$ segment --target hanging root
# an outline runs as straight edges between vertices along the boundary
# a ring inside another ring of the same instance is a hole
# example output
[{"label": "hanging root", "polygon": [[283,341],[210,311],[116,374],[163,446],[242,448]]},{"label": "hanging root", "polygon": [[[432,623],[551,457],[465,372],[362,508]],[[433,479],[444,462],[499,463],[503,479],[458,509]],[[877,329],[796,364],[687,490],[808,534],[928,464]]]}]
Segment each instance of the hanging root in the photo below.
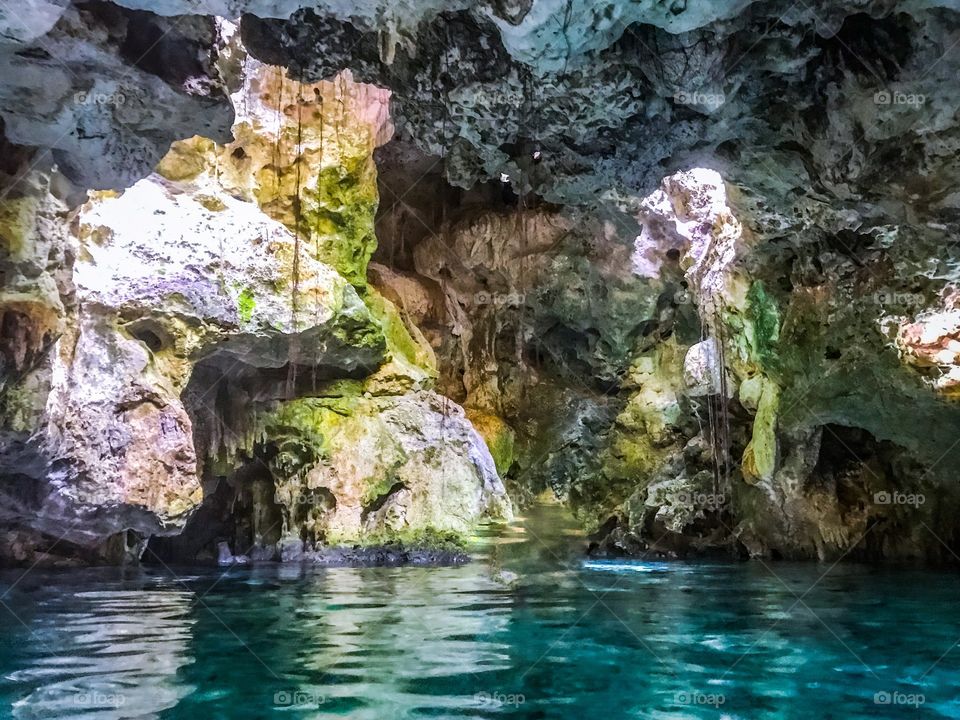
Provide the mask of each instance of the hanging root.
[{"label": "hanging root", "polygon": [[701,311],[701,341],[713,338],[716,351],[716,367],[719,373],[719,392],[713,392],[707,397],[708,419],[714,480],[714,495],[719,496],[722,489],[728,492],[731,486],[730,433],[727,374],[725,355],[725,338],[719,312],[714,307],[712,315],[708,315],[706,311]]}]

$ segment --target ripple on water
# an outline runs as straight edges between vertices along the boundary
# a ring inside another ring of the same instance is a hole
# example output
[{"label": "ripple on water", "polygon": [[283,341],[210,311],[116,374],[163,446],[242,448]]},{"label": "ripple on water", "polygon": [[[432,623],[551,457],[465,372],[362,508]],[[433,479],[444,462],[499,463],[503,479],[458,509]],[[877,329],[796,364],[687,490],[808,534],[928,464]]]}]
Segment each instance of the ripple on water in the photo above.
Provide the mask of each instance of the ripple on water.
[{"label": "ripple on water", "polygon": [[191,638],[190,591],[111,590],[72,592],[39,604],[26,612],[30,619],[19,656],[21,667],[5,676],[13,684],[30,688],[23,696],[12,702],[12,715],[17,718],[103,717],[149,717],[174,706],[193,689],[189,684],[170,683],[169,679],[181,667],[192,661],[187,647]]},{"label": "ripple on water", "polygon": [[[388,720],[412,718],[691,718],[922,717],[903,708],[879,708],[872,700],[877,692],[924,694],[923,717],[959,717],[960,680],[951,650],[960,626],[959,579],[948,575],[894,575],[838,566],[824,578],[821,566],[776,565],[775,572],[804,598],[805,610],[779,579],[759,565],[605,562],[560,567],[511,563],[508,557],[501,565],[519,577],[506,588],[482,562],[459,568],[294,570],[276,567],[193,574],[189,580],[161,576],[58,573],[31,575],[3,600],[22,620],[0,625],[0,699],[16,718],[155,718],[162,720],[283,717]],[[714,706],[681,701],[720,696],[724,701]],[[1,578],[0,587],[10,587],[15,579]]]}]

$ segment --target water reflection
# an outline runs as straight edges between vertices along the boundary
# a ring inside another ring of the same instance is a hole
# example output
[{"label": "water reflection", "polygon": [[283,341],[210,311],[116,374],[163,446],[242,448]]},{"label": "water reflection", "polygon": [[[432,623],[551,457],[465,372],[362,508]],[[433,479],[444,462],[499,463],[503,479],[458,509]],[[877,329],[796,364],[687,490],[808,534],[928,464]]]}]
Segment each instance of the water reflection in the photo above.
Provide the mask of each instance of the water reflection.
[{"label": "water reflection", "polygon": [[[565,519],[532,516],[528,524],[489,538],[482,560],[461,568],[313,569],[271,566],[177,576],[165,571],[32,573],[20,582],[17,573],[0,574],[0,700],[3,718],[158,718],[162,720],[271,717],[376,719],[437,718],[778,718],[959,717],[960,606],[955,602],[960,580],[951,574],[881,571],[856,566],[820,567],[814,565],[704,564],[585,561]],[[912,698],[917,706],[896,705],[894,698]]]},{"label": "water reflection", "polygon": [[[192,591],[167,585],[156,587],[145,585],[132,589],[116,588],[59,592],[56,584],[31,589],[27,582],[11,591],[0,610],[4,617],[5,652],[12,648],[19,668],[5,675],[5,684],[29,690],[10,704],[13,718],[85,717],[94,718],[156,718],[164,710],[174,706],[194,688],[176,680],[177,671],[190,661],[189,646],[193,621],[190,616]],[[97,585],[104,581],[101,574],[91,574],[84,584]]]}]

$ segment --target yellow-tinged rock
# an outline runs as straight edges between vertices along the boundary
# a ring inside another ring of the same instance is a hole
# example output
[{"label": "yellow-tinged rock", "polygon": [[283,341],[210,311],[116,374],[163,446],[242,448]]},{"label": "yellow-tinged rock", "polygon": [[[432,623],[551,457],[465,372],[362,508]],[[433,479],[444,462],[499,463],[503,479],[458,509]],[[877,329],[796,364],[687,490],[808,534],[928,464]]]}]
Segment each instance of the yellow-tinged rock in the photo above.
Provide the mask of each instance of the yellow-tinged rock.
[{"label": "yellow-tinged rock", "polygon": [[764,385],[764,378],[760,375],[755,375],[742,381],[739,388],[739,400],[742,406],[750,412],[754,412],[758,409]]},{"label": "yellow-tinged rock", "polygon": [[764,378],[756,415],[754,422],[752,438],[744,454],[744,474],[763,480],[771,480],[776,470],[778,458],[777,425],[780,400],[780,389],[773,381]]},{"label": "yellow-tinged rock", "polygon": [[494,460],[498,472],[501,476],[505,475],[513,464],[515,449],[515,433],[512,427],[499,416],[477,409],[466,408],[466,414],[468,419],[486,443]]},{"label": "yellow-tinged rock", "polygon": [[244,61],[242,86],[232,97],[237,117],[233,127],[234,142],[220,146],[201,136],[176,142],[157,168],[157,173],[174,182],[191,184],[198,198],[207,187],[221,188],[235,198],[257,203],[268,216],[290,228],[317,260],[330,264],[355,286],[365,286],[367,264],[376,246],[374,218],[379,199],[373,151],[392,137],[393,128],[389,115],[390,90],[354,81],[348,70],[330,80],[305,84],[288,78],[282,68],[263,64],[248,56]]},{"label": "yellow-tinged rock", "polygon": [[747,445],[744,451],[741,462],[741,468],[744,479],[749,485],[756,485],[761,481],[760,472],[757,468],[755,456],[752,439]]}]

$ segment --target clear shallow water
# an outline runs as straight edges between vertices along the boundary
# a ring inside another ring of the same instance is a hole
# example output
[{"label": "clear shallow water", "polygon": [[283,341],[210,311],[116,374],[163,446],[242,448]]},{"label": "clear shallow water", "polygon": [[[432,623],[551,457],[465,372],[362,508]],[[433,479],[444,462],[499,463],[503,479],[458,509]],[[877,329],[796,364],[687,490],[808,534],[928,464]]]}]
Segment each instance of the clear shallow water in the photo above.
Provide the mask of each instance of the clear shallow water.
[{"label": "clear shallow water", "polygon": [[151,569],[0,573],[0,718],[219,718],[604,718],[960,718],[960,578],[950,573],[881,571],[857,566],[741,563],[698,564],[584,561],[558,532],[546,543],[534,529],[510,532],[475,562],[465,567],[303,570],[278,566],[214,571]]}]

